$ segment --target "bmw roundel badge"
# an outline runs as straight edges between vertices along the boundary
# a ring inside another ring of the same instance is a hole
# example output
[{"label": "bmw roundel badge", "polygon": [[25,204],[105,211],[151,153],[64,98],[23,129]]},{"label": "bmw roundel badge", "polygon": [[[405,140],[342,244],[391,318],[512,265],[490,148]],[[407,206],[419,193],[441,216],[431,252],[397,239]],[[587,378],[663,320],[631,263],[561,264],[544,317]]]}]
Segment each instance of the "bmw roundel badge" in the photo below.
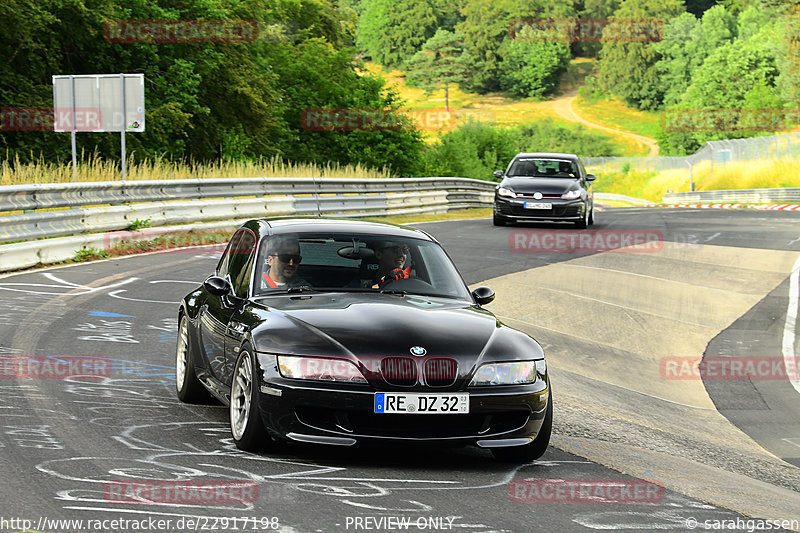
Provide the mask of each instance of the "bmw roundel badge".
[{"label": "bmw roundel badge", "polygon": [[420,346],[415,346],[411,348],[410,349],[411,354],[412,354],[416,356],[423,356],[427,353],[426,349]]}]

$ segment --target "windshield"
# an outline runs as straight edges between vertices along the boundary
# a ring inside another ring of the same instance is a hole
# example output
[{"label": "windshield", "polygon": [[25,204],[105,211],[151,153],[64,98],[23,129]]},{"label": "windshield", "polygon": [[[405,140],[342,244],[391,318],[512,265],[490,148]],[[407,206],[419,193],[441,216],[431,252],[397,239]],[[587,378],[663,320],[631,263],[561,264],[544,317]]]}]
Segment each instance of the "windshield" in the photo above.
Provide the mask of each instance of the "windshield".
[{"label": "windshield", "polygon": [[521,176],[536,177],[577,178],[579,175],[576,166],[573,162],[566,160],[531,158],[520,158],[513,162],[507,174],[510,177],[517,177]]},{"label": "windshield", "polygon": [[262,296],[284,292],[327,291],[408,293],[471,300],[469,292],[453,264],[439,245],[430,241],[373,235],[339,234],[304,234],[274,235],[263,239],[259,247],[258,266],[254,280],[253,295]]}]

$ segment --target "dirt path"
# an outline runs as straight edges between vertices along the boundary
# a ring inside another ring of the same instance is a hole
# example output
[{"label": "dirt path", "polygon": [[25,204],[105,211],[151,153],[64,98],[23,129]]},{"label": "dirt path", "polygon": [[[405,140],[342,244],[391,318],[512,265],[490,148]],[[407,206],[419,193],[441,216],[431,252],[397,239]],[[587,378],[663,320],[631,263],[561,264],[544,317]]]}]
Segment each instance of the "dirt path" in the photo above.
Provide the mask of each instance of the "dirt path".
[{"label": "dirt path", "polygon": [[658,142],[654,139],[626,131],[608,127],[591,121],[579,115],[576,109],[577,90],[573,90],[549,102],[553,110],[561,117],[567,120],[580,123],[588,127],[605,131],[617,135],[626,137],[634,140],[646,146],[648,150],[647,157],[657,156],[659,152]]}]

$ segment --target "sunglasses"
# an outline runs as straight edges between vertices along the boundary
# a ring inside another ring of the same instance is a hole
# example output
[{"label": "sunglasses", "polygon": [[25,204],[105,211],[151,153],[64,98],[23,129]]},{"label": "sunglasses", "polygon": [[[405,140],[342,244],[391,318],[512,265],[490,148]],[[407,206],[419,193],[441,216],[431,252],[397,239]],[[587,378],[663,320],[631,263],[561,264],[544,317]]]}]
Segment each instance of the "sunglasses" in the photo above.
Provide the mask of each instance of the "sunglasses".
[{"label": "sunglasses", "polygon": [[302,258],[300,254],[271,254],[272,257],[278,257],[280,261],[284,263],[288,263],[293,260],[295,264],[299,264]]},{"label": "sunglasses", "polygon": [[409,248],[406,246],[391,246],[381,249],[384,250],[391,250],[393,253],[398,255],[402,254],[407,255],[409,252]]}]

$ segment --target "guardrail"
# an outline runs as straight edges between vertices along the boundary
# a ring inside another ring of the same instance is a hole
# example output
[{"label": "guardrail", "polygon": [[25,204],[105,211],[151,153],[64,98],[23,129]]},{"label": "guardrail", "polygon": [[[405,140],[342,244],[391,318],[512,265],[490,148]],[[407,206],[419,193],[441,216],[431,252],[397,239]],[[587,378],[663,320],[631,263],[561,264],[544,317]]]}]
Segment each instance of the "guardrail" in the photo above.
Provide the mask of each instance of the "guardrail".
[{"label": "guardrail", "polygon": [[[274,178],[143,181],[29,185],[0,187],[0,213],[18,212],[0,216],[0,242],[20,241],[40,238],[125,229],[137,220],[149,220],[151,226],[270,216],[313,214],[364,216],[428,212],[469,207],[478,207],[490,204],[495,183],[462,178],[350,179]],[[33,211],[44,209],[63,209],[58,211]]]},{"label": "guardrail", "polygon": [[117,232],[128,229],[138,220],[147,220],[152,228],[164,226],[167,231],[234,229],[242,220],[261,217],[322,214],[329,216],[355,217],[442,212],[458,209],[491,206],[496,183],[463,178],[342,179],[336,178],[230,178],[222,179],[167,180],[0,186],[0,243],[23,241],[0,245],[0,272],[69,259],[81,248],[106,248],[123,236],[102,232]]},{"label": "guardrail", "polygon": [[796,203],[800,202],[800,188],[764,188],[758,189],[724,190],[665,193],[662,198],[662,203],[703,203],[707,202],[720,203]]}]

